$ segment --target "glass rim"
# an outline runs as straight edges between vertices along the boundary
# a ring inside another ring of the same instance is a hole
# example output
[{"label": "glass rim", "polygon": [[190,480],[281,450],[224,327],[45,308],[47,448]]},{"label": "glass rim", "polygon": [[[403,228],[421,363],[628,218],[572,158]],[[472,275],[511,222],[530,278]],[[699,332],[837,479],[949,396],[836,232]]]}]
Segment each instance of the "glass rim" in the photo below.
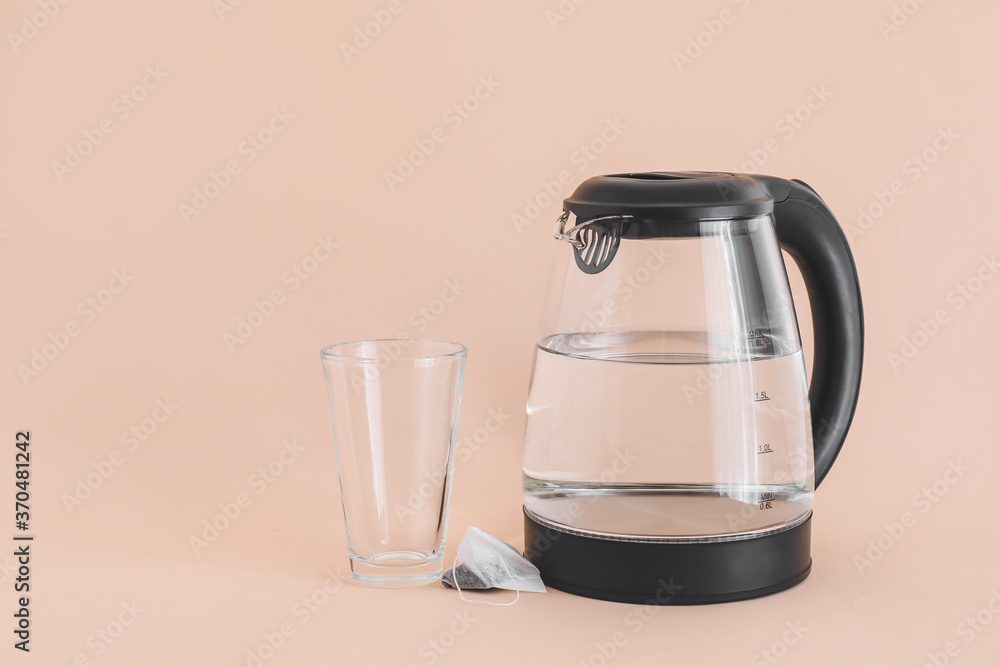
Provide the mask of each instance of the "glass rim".
[{"label": "glass rim", "polygon": [[[451,357],[466,357],[468,350],[465,345],[453,341],[425,338],[385,338],[381,339],[361,339],[336,343],[323,347],[320,351],[322,359],[349,361],[357,363],[400,363],[439,359]],[[404,349],[415,343],[440,345],[452,347],[450,351],[433,354],[413,355],[402,354],[395,356],[380,354],[373,356],[361,356],[338,353],[337,349],[366,344],[375,344],[376,349],[381,348],[383,344],[395,343]]]}]

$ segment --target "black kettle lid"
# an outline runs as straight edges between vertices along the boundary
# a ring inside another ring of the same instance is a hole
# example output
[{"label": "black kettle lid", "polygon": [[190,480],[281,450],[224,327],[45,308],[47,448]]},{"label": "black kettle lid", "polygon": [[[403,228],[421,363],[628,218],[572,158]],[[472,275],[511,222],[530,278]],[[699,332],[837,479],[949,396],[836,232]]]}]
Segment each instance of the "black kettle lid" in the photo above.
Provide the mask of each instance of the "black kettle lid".
[{"label": "black kettle lid", "polygon": [[767,214],[773,211],[774,201],[765,183],[751,175],[720,172],[648,172],[604,175],[586,179],[564,202],[564,208],[582,220],[611,215],[629,215],[641,220],[681,221],[742,218]]}]

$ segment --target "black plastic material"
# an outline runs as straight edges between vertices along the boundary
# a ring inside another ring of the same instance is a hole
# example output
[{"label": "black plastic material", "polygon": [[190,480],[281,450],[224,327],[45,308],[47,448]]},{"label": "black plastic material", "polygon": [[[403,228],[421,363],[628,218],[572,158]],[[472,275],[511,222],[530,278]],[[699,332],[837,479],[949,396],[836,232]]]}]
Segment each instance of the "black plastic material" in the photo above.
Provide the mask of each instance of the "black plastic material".
[{"label": "black plastic material", "polygon": [[[772,196],[754,177],[742,174],[710,172],[652,172],[608,175],[593,177],[583,182],[564,203],[564,208],[577,216],[580,221],[608,215],[628,215],[639,221],[654,220],[658,223],[753,217],[770,213],[773,207]],[[682,227],[672,226],[666,232],[681,232]]]},{"label": "black plastic material", "polygon": [[775,195],[774,217],[779,244],[794,259],[803,276],[810,300],[814,335],[814,356],[809,392],[814,449],[815,483],[817,487],[825,478],[841,449],[852,421],[859,396],[862,373],[864,330],[860,285],[854,261],[846,237],[832,213],[815,191],[803,183],[758,176],[759,181]]},{"label": "black plastic material", "polygon": [[810,571],[810,516],[792,528],[756,537],[728,541],[646,542],[605,539],[567,532],[539,522],[525,510],[525,556],[538,567],[546,585],[568,593],[603,600],[638,604],[683,605],[729,602],[765,596],[792,587],[806,578]]},{"label": "black plastic material", "polygon": [[578,235],[578,239],[583,245],[573,251],[578,268],[585,273],[593,275],[599,273],[609,266],[617,253],[621,238],[622,224],[613,221],[607,223],[593,222]]}]

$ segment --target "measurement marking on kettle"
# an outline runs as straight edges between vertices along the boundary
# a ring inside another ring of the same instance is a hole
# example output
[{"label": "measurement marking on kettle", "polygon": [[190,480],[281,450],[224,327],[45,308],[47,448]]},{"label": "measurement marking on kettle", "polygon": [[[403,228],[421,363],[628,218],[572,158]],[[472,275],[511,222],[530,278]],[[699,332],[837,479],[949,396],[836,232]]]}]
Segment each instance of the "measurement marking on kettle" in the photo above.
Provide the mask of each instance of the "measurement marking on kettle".
[{"label": "measurement marking on kettle", "polygon": [[761,495],[758,505],[760,510],[768,510],[773,508],[773,503],[775,500],[773,494],[769,493],[765,493]]},{"label": "measurement marking on kettle", "polygon": [[762,445],[758,445],[757,450],[757,455],[763,454],[767,454],[772,453],[775,451],[771,448],[771,444],[766,443]]},{"label": "measurement marking on kettle", "polygon": [[762,329],[751,329],[747,331],[747,341],[749,346],[753,348],[764,348],[768,346],[768,339]]},{"label": "measurement marking on kettle", "polygon": [[755,392],[754,397],[755,395],[754,402],[759,402],[771,400],[766,391],[761,391],[759,392]]}]

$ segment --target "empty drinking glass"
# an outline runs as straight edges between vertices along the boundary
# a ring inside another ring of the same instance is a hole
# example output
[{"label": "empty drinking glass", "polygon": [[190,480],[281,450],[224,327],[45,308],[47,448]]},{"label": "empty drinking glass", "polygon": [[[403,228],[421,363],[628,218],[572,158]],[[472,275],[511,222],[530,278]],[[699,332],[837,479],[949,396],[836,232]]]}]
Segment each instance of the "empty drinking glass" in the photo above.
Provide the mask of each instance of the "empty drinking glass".
[{"label": "empty drinking glass", "polygon": [[405,588],[437,581],[442,571],[463,378],[467,349],[458,343],[415,339],[357,341],[332,345],[321,351],[329,403],[352,574],[359,583],[380,588]]}]

